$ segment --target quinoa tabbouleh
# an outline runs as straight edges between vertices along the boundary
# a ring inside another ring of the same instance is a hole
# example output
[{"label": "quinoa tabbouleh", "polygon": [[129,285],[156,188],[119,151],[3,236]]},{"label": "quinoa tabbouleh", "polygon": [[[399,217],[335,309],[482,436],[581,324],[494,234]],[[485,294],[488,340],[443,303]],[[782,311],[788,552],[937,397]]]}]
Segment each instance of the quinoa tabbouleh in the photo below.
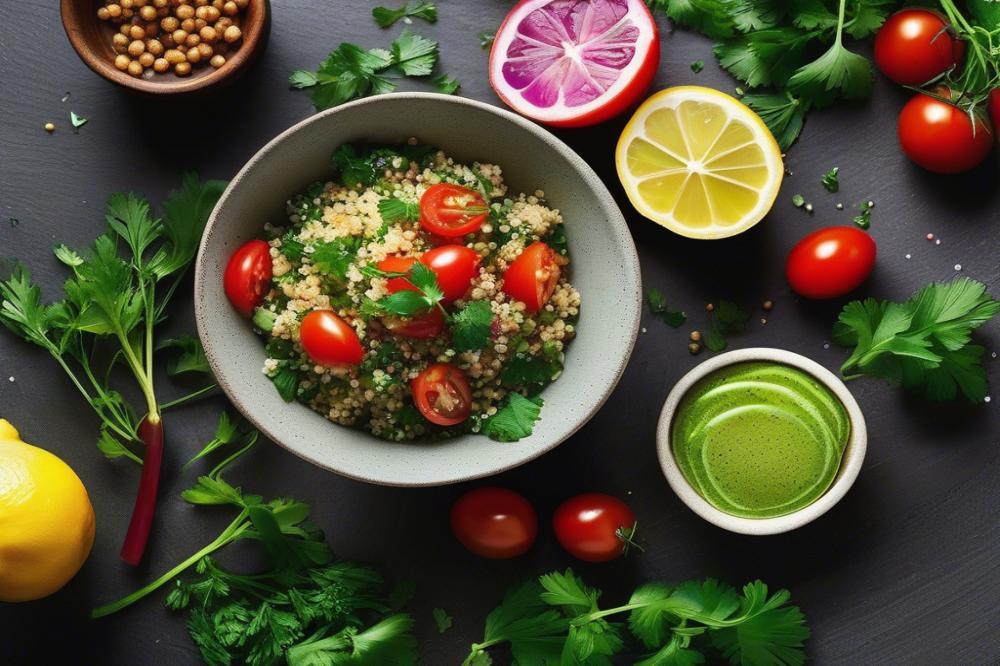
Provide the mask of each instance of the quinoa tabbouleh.
[{"label": "quinoa tabbouleh", "polygon": [[[441,151],[411,141],[394,147],[343,145],[332,156],[337,179],[314,185],[288,202],[288,223],[267,226],[267,247],[259,240],[261,261],[271,266],[248,308],[255,326],[265,336],[267,357],[263,369],[286,401],[299,400],[337,424],[359,427],[387,440],[437,439],[474,431],[502,441],[513,441],[529,435],[543,405],[538,393],[562,372],[565,347],[574,336],[581,300],[568,278],[569,257],[561,212],[546,205],[543,191],[509,195],[499,166],[485,163],[460,164]],[[234,255],[227,270],[227,294],[241,308],[230,286],[230,273],[239,256]]]}]

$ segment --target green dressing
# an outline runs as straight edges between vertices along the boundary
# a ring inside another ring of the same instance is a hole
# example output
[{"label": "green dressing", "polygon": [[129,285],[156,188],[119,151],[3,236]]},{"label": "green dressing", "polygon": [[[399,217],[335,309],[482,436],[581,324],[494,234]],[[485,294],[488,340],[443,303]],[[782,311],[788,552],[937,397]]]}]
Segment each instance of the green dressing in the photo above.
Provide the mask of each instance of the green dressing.
[{"label": "green dressing", "polygon": [[794,367],[770,362],[743,362],[715,370],[692,386],[681,401],[672,424],[672,448],[677,462],[686,479],[701,496],[718,509],[732,515],[750,518],[768,518],[787,514],[809,505],[825,493],[837,475],[850,434],[850,421],[843,403],[824,385],[810,375]]}]

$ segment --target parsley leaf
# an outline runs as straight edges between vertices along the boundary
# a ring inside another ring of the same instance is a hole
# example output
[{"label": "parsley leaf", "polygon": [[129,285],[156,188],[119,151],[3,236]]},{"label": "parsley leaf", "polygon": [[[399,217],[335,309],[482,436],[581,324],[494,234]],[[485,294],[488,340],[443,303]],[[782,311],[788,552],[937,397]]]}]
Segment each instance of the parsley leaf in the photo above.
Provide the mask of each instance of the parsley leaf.
[{"label": "parsley leaf", "polygon": [[424,76],[431,73],[437,61],[438,53],[438,43],[405,30],[392,42],[390,49],[392,56],[392,66],[408,76]]},{"label": "parsley leaf", "polygon": [[662,292],[656,288],[651,288],[647,290],[647,303],[651,313],[672,328],[678,328],[686,322],[687,318],[686,312],[678,311],[672,311],[668,309],[666,300]]},{"label": "parsley leaf", "polygon": [[832,335],[837,344],[855,348],[840,370],[846,376],[865,374],[901,384],[909,390],[921,390],[932,400],[952,400],[960,390],[970,402],[982,402],[987,392],[986,372],[981,363],[983,347],[969,343],[972,331],[991,319],[1000,311],[1000,302],[988,295],[985,284],[966,278],[959,278],[945,283],[931,283],[903,304],[869,299],[851,302],[844,306]]},{"label": "parsley leaf", "polygon": [[78,129],[87,123],[89,119],[82,117],[72,111],[70,113],[70,118],[71,124],[74,129]]},{"label": "parsley leaf", "polygon": [[743,332],[750,318],[750,314],[744,311],[731,301],[722,299],[718,302],[713,311],[712,321],[704,339],[705,345],[710,351],[717,352],[723,351],[727,346],[726,335]]},{"label": "parsley leaf", "polygon": [[415,222],[419,220],[420,214],[418,203],[413,203],[405,202],[396,197],[389,197],[378,202],[378,209],[383,221],[392,223],[403,221]]},{"label": "parsley leaf", "polygon": [[314,243],[312,253],[307,255],[314,267],[322,273],[340,280],[346,279],[348,269],[351,263],[356,257],[361,241],[356,237],[342,237],[331,241],[321,241]]},{"label": "parsley leaf", "polygon": [[539,352],[533,355],[526,352],[518,352],[511,357],[501,373],[501,382],[503,386],[518,390],[525,389],[533,392],[540,390],[553,381],[562,373],[564,366],[564,354],[554,341],[546,341]]},{"label": "parsley leaf", "polygon": [[874,206],[873,201],[867,201],[860,204],[859,209],[860,211],[858,215],[853,218],[853,222],[861,229],[866,229],[870,228],[871,220],[871,211]]},{"label": "parsley leaf", "polygon": [[831,193],[836,193],[839,189],[839,167],[833,167],[822,176],[821,182],[826,190]]},{"label": "parsley leaf", "polygon": [[437,19],[437,8],[433,3],[419,0],[412,0],[403,6],[395,10],[382,7],[373,8],[372,13],[373,19],[379,27],[386,28],[390,27],[399,20],[409,23],[411,17],[417,17],[425,20],[430,23],[435,23]]},{"label": "parsley leaf", "polygon": [[828,106],[839,98],[854,100],[867,98],[870,94],[873,84],[873,72],[868,59],[845,48],[842,42],[842,24],[838,29],[834,42],[825,53],[812,62],[800,67],[788,81],[788,87],[791,92],[808,98],[816,106]]},{"label": "parsley leaf", "polygon": [[332,107],[353,99],[392,91],[397,86],[380,74],[392,64],[392,57],[389,52],[379,49],[366,50],[352,43],[343,42],[319,65],[315,75],[301,70],[292,73],[288,82],[294,88],[311,88],[313,105],[319,110]]},{"label": "parsley leaf", "polygon": [[806,662],[802,646],[811,633],[804,623],[805,617],[798,608],[785,606],[790,597],[786,590],[781,590],[768,597],[768,586],[758,580],[744,586],[740,608],[736,616],[728,621],[733,626],[725,626],[709,633],[712,643],[731,664],[786,664],[790,666],[800,666]]},{"label": "parsley leaf", "polygon": [[691,71],[697,74],[704,70],[704,61],[700,60],[697,60],[690,63],[690,67]]},{"label": "parsley leaf", "polygon": [[803,127],[805,116],[809,109],[809,104],[787,92],[783,94],[748,94],[741,100],[757,113],[765,123],[778,143],[782,150],[787,150],[797,139]]},{"label": "parsley leaf", "polygon": [[444,94],[456,94],[462,85],[457,80],[446,74],[442,74],[432,79],[432,83],[434,84],[438,91]]},{"label": "parsley leaf", "polygon": [[174,348],[180,350],[180,355],[168,363],[167,369],[169,376],[176,376],[180,374],[194,372],[212,374],[203,348],[199,339],[189,335],[182,335],[177,337],[164,340],[157,346],[158,350]]},{"label": "parsley leaf", "polygon": [[532,434],[534,424],[538,420],[543,402],[542,397],[527,398],[518,393],[511,392],[508,397],[506,404],[499,409],[496,413],[483,423],[482,433],[495,440],[502,442],[515,442]]},{"label": "parsley leaf", "polygon": [[496,33],[494,32],[484,32],[486,31],[478,33],[479,42],[481,48],[485,50],[491,48],[492,45],[495,39]]},{"label": "parsley leaf", "polygon": [[444,634],[453,624],[453,619],[443,608],[432,608],[432,613],[438,632]]},{"label": "parsley leaf", "polygon": [[489,303],[485,301],[472,301],[449,318],[452,334],[452,346],[457,352],[472,351],[484,348],[488,343],[490,338],[493,319],[493,313]]}]

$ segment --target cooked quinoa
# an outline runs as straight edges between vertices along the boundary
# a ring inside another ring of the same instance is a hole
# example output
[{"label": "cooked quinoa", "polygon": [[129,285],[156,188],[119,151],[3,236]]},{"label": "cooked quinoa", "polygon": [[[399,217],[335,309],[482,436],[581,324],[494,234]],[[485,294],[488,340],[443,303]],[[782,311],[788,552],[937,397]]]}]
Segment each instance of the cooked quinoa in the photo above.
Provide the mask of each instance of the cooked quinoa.
[{"label": "cooked quinoa", "polygon": [[[288,222],[281,226],[266,225],[273,274],[270,291],[254,315],[254,323],[265,335],[267,356],[263,368],[286,400],[297,399],[336,423],[366,429],[378,437],[390,440],[436,439],[466,432],[489,432],[488,421],[509,403],[511,391],[531,398],[562,372],[565,347],[573,337],[582,299],[567,278],[569,261],[561,212],[546,205],[543,191],[509,194],[499,166],[486,163],[460,164],[442,152],[411,142],[392,148],[341,147],[334,156],[337,179],[317,184],[287,202]],[[473,249],[479,257],[478,269],[463,297],[447,305],[447,323],[440,335],[425,340],[393,334],[387,323],[394,320],[378,307],[389,294],[389,278],[376,267],[390,257],[418,257],[442,242],[423,230],[418,212],[421,197],[431,185],[450,182],[474,190],[488,205],[488,216],[476,232],[447,241]],[[472,392],[471,413],[466,422],[447,428],[427,422],[414,405],[410,384],[430,363],[450,363],[464,372]],[[313,310],[332,310],[355,330],[365,353],[361,365],[329,367],[312,361],[300,342],[300,322]],[[536,240],[554,249],[561,273],[549,299],[537,313],[529,316],[525,303],[511,299],[504,291],[504,271]],[[487,303],[492,317],[479,349],[459,351],[454,343],[453,317],[478,300]],[[398,206],[390,217],[386,201]]]}]

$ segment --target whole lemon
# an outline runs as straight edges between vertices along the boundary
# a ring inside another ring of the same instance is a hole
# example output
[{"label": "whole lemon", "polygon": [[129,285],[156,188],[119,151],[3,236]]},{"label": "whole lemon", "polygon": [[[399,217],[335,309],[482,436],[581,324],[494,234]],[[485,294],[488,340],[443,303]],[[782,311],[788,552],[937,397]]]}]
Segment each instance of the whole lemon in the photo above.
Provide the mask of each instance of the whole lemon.
[{"label": "whole lemon", "polygon": [[22,441],[16,429],[6,420],[0,418],[0,601],[17,602],[38,599],[56,592],[74,576],[88,557],[95,537],[95,515],[84,485],[72,469],[55,455]]}]

